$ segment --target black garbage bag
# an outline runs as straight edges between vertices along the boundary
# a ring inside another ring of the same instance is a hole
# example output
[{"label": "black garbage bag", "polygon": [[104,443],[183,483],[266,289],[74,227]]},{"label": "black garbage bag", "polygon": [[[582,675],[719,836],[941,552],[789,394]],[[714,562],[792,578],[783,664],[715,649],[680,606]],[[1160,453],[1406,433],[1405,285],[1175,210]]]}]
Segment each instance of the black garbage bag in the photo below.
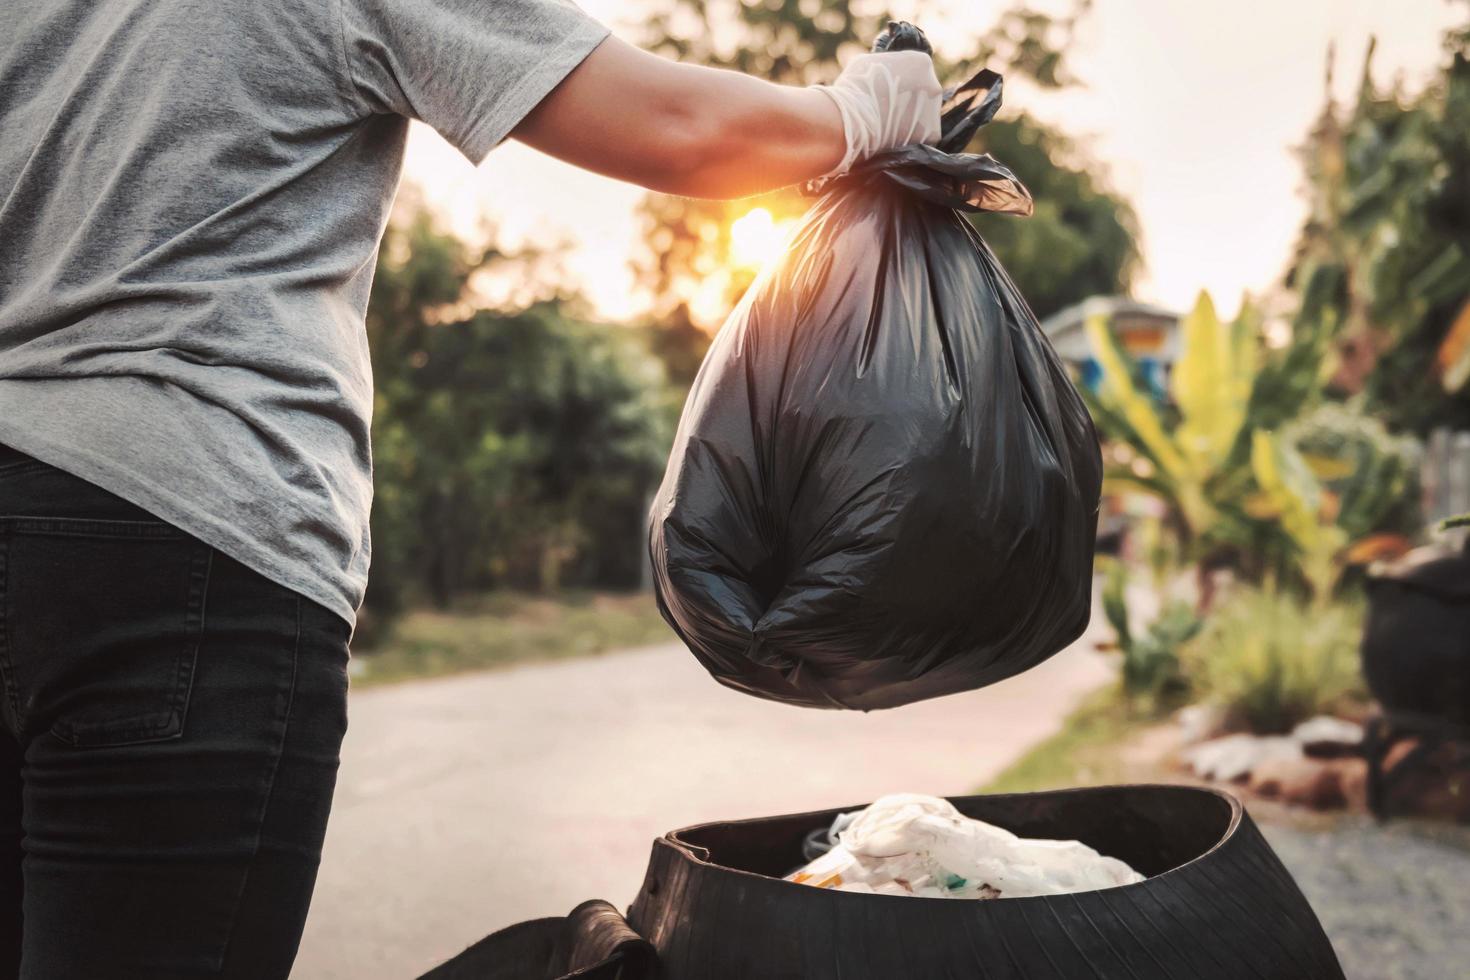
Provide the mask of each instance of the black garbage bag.
[{"label": "black garbage bag", "polygon": [[1087,624],[1101,467],[1097,436],[1086,410],[1022,296],[961,210],[1030,214],[1031,196],[1008,169],[990,157],[962,151],[1001,105],[1002,77],[987,69],[947,99],[940,142],[886,152],[821,187],[780,261],[762,272],[717,335],[689,394],[661,488],[650,510],[649,544],[659,606],[670,624],[719,683],[761,697],[813,707],[876,709],[985,686],[1034,666],[1076,638]]}]

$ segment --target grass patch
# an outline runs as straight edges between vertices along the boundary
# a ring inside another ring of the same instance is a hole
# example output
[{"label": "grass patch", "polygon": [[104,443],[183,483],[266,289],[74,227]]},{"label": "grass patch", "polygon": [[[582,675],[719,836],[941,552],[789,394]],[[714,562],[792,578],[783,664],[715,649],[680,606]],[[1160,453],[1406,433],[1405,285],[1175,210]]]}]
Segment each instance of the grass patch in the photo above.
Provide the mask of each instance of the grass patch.
[{"label": "grass patch", "polygon": [[522,663],[594,655],[623,648],[668,641],[674,636],[658,613],[652,594],[617,594],[577,592],[551,598],[499,592],[463,602],[448,610],[418,610],[403,614],[371,648],[355,650],[354,687],[370,686],[404,680],[499,668]]},{"label": "grass patch", "polygon": [[1124,762],[1118,749],[1126,739],[1157,719],[1129,707],[1115,687],[1110,686],[1091,695],[1068,716],[1059,732],[1030,749],[978,792],[987,793],[1013,793],[1086,786],[1125,781]]}]

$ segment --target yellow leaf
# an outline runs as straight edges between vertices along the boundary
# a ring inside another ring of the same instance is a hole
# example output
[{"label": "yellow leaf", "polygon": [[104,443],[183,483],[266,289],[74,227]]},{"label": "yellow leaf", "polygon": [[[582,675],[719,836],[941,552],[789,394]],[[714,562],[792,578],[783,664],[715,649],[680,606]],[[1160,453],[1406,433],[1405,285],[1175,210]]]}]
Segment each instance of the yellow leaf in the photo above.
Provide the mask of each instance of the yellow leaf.
[{"label": "yellow leaf", "polygon": [[1166,474],[1176,479],[1184,475],[1186,467],[1175,446],[1165,431],[1152,399],[1135,388],[1125,360],[1103,315],[1096,315],[1086,319],[1085,330],[1102,372],[1102,384],[1100,395],[1113,409],[1119,412],[1137,435],[1144,447],[1157,461]]},{"label": "yellow leaf", "polygon": [[1357,467],[1352,461],[1316,454],[1302,453],[1302,458],[1317,479],[1326,482],[1345,478],[1355,474]]},{"label": "yellow leaf", "polygon": [[[1255,431],[1252,438],[1251,465],[1258,485],[1277,511],[1284,530],[1303,551],[1311,551],[1318,538],[1320,527],[1318,518],[1321,496],[1320,489],[1303,466],[1299,473],[1292,473],[1286,447],[1269,432]],[[1300,479],[1304,473],[1307,479]]]},{"label": "yellow leaf", "polygon": [[1121,496],[1125,494],[1135,493],[1153,497],[1159,496],[1159,490],[1155,487],[1142,483],[1131,477],[1119,474],[1105,474],[1102,483],[1102,496],[1107,497]]},{"label": "yellow leaf", "polygon": [[1281,512],[1269,495],[1261,492],[1248,495],[1243,502],[1243,508],[1249,517],[1264,520],[1279,517]]},{"label": "yellow leaf", "polygon": [[1234,382],[1236,386],[1236,396],[1248,403],[1258,369],[1262,331],[1262,316],[1247,293],[1243,295],[1240,309],[1236,320],[1231,327],[1234,356]]},{"label": "yellow leaf", "polygon": [[1253,474],[1260,489],[1278,509],[1281,527],[1300,552],[1300,566],[1318,601],[1327,601],[1337,577],[1337,558],[1346,543],[1346,534],[1332,522],[1338,508],[1337,495],[1324,492],[1297,450],[1267,432],[1258,430],[1252,434],[1251,461]]},{"label": "yellow leaf", "polygon": [[1209,294],[1202,291],[1193,309],[1181,322],[1181,351],[1171,375],[1171,391],[1181,417],[1176,441],[1192,472],[1201,477],[1217,470],[1227,457],[1245,421],[1250,392],[1251,375],[1239,361],[1245,345],[1237,339],[1246,328],[1226,325],[1220,321]]}]

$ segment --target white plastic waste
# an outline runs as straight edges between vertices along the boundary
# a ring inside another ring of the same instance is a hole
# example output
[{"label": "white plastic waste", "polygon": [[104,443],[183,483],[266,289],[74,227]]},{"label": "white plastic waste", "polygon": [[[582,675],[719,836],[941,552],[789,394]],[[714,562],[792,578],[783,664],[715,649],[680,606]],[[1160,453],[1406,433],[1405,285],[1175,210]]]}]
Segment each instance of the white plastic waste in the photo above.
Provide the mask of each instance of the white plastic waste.
[{"label": "white plastic waste", "polygon": [[1001,828],[961,815],[947,800],[916,794],[895,794],[881,798],[864,810],[839,815],[830,833],[834,848],[786,878],[790,881],[846,891],[921,897],[982,899],[1050,895],[1106,888],[1142,881],[1144,877],[1119,860],[1108,857],[1079,842],[1021,838]]}]

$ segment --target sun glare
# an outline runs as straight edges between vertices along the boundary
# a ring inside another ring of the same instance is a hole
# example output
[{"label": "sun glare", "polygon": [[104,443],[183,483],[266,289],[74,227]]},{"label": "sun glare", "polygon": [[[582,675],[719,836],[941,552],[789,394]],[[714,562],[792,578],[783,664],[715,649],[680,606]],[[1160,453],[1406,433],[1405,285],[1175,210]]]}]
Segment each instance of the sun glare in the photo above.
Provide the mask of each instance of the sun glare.
[{"label": "sun glare", "polygon": [[758,268],[779,254],[786,234],[788,222],[777,223],[766,208],[757,206],[732,223],[730,230],[732,260],[739,265],[748,268]]}]

